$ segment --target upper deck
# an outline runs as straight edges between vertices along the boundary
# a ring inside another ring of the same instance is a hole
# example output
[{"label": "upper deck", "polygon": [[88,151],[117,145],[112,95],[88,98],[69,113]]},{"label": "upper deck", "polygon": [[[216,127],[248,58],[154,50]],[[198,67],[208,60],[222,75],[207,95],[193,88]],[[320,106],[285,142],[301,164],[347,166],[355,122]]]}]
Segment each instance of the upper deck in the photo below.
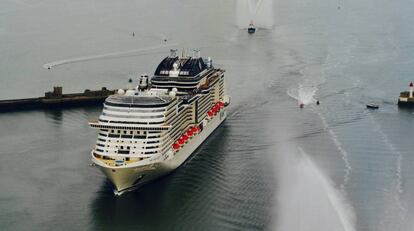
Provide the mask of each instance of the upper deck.
[{"label": "upper deck", "polygon": [[197,56],[190,57],[184,56],[186,57],[180,57],[176,56],[176,53],[172,51],[171,55],[165,58],[161,62],[158,66],[154,74],[154,77],[179,77],[182,79],[192,79],[192,77],[196,76],[205,70],[212,67],[211,65],[206,63],[202,58]]},{"label": "upper deck", "polygon": [[128,107],[146,108],[159,107],[163,107],[168,105],[174,99],[168,95],[166,91],[161,92],[152,90],[153,91],[147,91],[127,90],[126,94],[117,94],[109,96],[105,101],[105,105],[109,106]]},{"label": "upper deck", "polygon": [[165,89],[170,90],[177,87],[179,93],[185,93],[193,91],[198,88],[200,85],[204,84],[209,75],[210,77],[221,70],[215,69],[212,64],[211,58],[205,59],[201,58],[197,50],[192,57],[186,56],[177,57],[176,50],[171,50],[171,55],[165,58],[158,66],[151,80],[152,88]]}]

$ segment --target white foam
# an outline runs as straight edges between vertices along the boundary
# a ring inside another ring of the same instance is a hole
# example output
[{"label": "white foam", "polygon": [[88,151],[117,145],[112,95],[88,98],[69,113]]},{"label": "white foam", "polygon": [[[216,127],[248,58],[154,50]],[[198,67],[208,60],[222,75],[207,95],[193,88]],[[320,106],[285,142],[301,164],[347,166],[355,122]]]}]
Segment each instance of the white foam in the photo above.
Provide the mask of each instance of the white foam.
[{"label": "white foam", "polygon": [[280,175],[282,178],[279,182],[278,186],[279,190],[278,194],[278,206],[276,226],[276,230],[296,230],[301,231],[310,230],[333,230],[354,231],[356,218],[352,207],[346,200],[346,198],[322,172],[308,156],[308,155],[302,148],[298,147],[296,151],[291,151],[284,154],[283,166]]},{"label": "white foam", "polygon": [[327,122],[326,118],[323,115],[320,111],[315,110],[316,114],[320,117],[323,124],[324,128],[330,135],[335,145],[340,153],[345,165],[345,172],[343,178],[343,183],[341,184],[341,188],[343,191],[344,194],[345,192],[345,187],[350,179],[350,175],[352,168],[350,163],[348,157],[349,156],[347,152],[343,147],[336,134],[331,128]]},{"label": "white foam", "polygon": [[403,193],[402,174],[402,166],[403,156],[395,147],[389,140],[387,135],[383,131],[380,125],[370,113],[367,113],[371,120],[374,125],[373,127],[375,131],[377,131],[383,143],[388,148],[395,159],[395,172],[393,177],[394,181],[391,192],[393,193],[393,198],[397,211],[390,211],[390,213],[396,213],[399,220],[399,222],[393,225],[400,226],[403,222],[405,218],[405,214],[406,209],[403,205],[401,201],[401,194]]},{"label": "white foam", "polygon": [[237,7],[236,5],[237,13],[237,26],[240,28],[247,28],[251,21],[253,21],[254,25],[260,28],[271,29],[273,26],[273,5],[272,0],[237,0]]},{"label": "white foam", "polygon": [[175,46],[178,44],[170,44],[168,45],[163,45],[150,47],[131,50],[119,52],[115,52],[103,54],[94,55],[79,57],[60,60],[55,61],[47,63],[43,65],[43,68],[48,69],[57,66],[71,63],[75,63],[87,61],[101,59],[108,58],[112,58],[125,55],[131,54],[148,51],[165,48]]},{"label": "white foam", "polygon": [[[343,194],[346,194],[345,188],[347,184],[350,179],[350,176],[352,168],[348,157],[349,156],[347,152],[343,147],[336,134],[331,128],[328,123],[324,115],[318,110],[314,110],[314,111],[320,118],[323,124],[324,128],[324,130],[328,132],[338,151],[340,152],[342,160],[344,161],[345,167],[345,172],[343,178],[343,182],[341,185],[341,189]],[[322,82],[320,83],[326,82],[326,79],[327,71],[332,68],[337,68],[340,63],[341,62],[332,62],[334,63],[331,67],[330,63],[333,61],[330,52],[326,57],[324,67],[322,70],[321,74]],[[348,53],[347,57],[350,56],[351,50],[352,49],[347,49],[347,53]]]},{"label": "white foam", "polygon": [[299,104],[304,104],[306,105],[317,102],[316,101],[316,99],[314,97],[317,91],[317,87],[313,86],[308,86],[301,84],[299,84],[298,87],[295,86],[288,88],[287,93],[289,96],[298,101]]}]

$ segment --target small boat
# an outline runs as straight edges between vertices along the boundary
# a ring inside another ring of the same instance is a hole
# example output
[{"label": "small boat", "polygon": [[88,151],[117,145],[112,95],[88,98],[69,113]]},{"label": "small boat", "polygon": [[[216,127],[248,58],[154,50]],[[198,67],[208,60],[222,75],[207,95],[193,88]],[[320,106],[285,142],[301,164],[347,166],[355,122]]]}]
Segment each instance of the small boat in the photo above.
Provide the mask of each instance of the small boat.
[{"label": "small boat", "polygon": [[253,23],[250,23],[247,30],[249,34],[251,34],[255,33],[256,29],[256,28]]},{"label": "small boat", "polygon": [[365,106],[369,109],[379,109],[379,105],[378,104],[370,103]]}]

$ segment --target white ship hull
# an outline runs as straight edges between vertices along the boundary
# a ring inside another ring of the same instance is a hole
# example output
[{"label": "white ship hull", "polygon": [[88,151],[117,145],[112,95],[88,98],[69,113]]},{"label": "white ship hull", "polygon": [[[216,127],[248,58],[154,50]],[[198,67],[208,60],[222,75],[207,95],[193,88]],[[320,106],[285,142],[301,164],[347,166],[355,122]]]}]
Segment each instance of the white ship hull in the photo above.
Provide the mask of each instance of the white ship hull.
[{"label": "white ship hull", "polygon": [[[226,109],[223,109],[206,124],[202,131],[195,136],[188,140],[186,144],[171,158],[164,160],[141,166],[136,166],[130,167],[126,166],[122,167],[112,167],[105,164],[92,155],[92,160],[110,180],[114,185],[116,189],[115,193],[120,194],[130,189],[134,189],[144,184],[154,180],[169,173],[179,167],[208,137],[227,117]],[[168,155],[162,155],[166,157]]]}]

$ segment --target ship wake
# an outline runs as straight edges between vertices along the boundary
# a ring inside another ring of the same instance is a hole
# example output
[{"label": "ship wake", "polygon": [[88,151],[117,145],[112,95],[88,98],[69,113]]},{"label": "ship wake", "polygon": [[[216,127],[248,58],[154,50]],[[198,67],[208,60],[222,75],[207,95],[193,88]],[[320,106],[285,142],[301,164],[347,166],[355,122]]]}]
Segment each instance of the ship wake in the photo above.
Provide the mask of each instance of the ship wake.
[{"label": "ship wake", "polygon": [[237,6],[236,4],[237,14],[237,25],[240,29],[247,28],[250,22],[253,22],[256,27],[267,29],[272,29],[273,25],[273,4],[272,0],[237,0]]},{"label": "ship wake", "polygon": [[278,210],[276,213],[278,217],[276,225],[276,230],[295,230],[299,231],[314,230],[332,230],[355,231],[355,215],[352,206],[347,202],[343,193],[339,190],[335,188],[333,183],[322,172],[308,156],[308,155],[302,148],[298,147],[297,150],[292,150],[284,152],[283,159],[280,164],[280,169],[278,187],[280,189],[278,193]]},{"label": "ship wake", "polygon": [[121,57],[127,55],[137,54],[141,54],[144,52],[152,51],[171,47],[178,45],[176,44],[169,44],[167,45],[163,45],[144,48],[118,52],[114,52],[110,53],[93,55],[66,59],[50,62],[43,65],[43,68],[47,69],[51,69],[53,67],[66,64],[82,62],[88,61],[95,60],[110,58],[114,58]]}]

